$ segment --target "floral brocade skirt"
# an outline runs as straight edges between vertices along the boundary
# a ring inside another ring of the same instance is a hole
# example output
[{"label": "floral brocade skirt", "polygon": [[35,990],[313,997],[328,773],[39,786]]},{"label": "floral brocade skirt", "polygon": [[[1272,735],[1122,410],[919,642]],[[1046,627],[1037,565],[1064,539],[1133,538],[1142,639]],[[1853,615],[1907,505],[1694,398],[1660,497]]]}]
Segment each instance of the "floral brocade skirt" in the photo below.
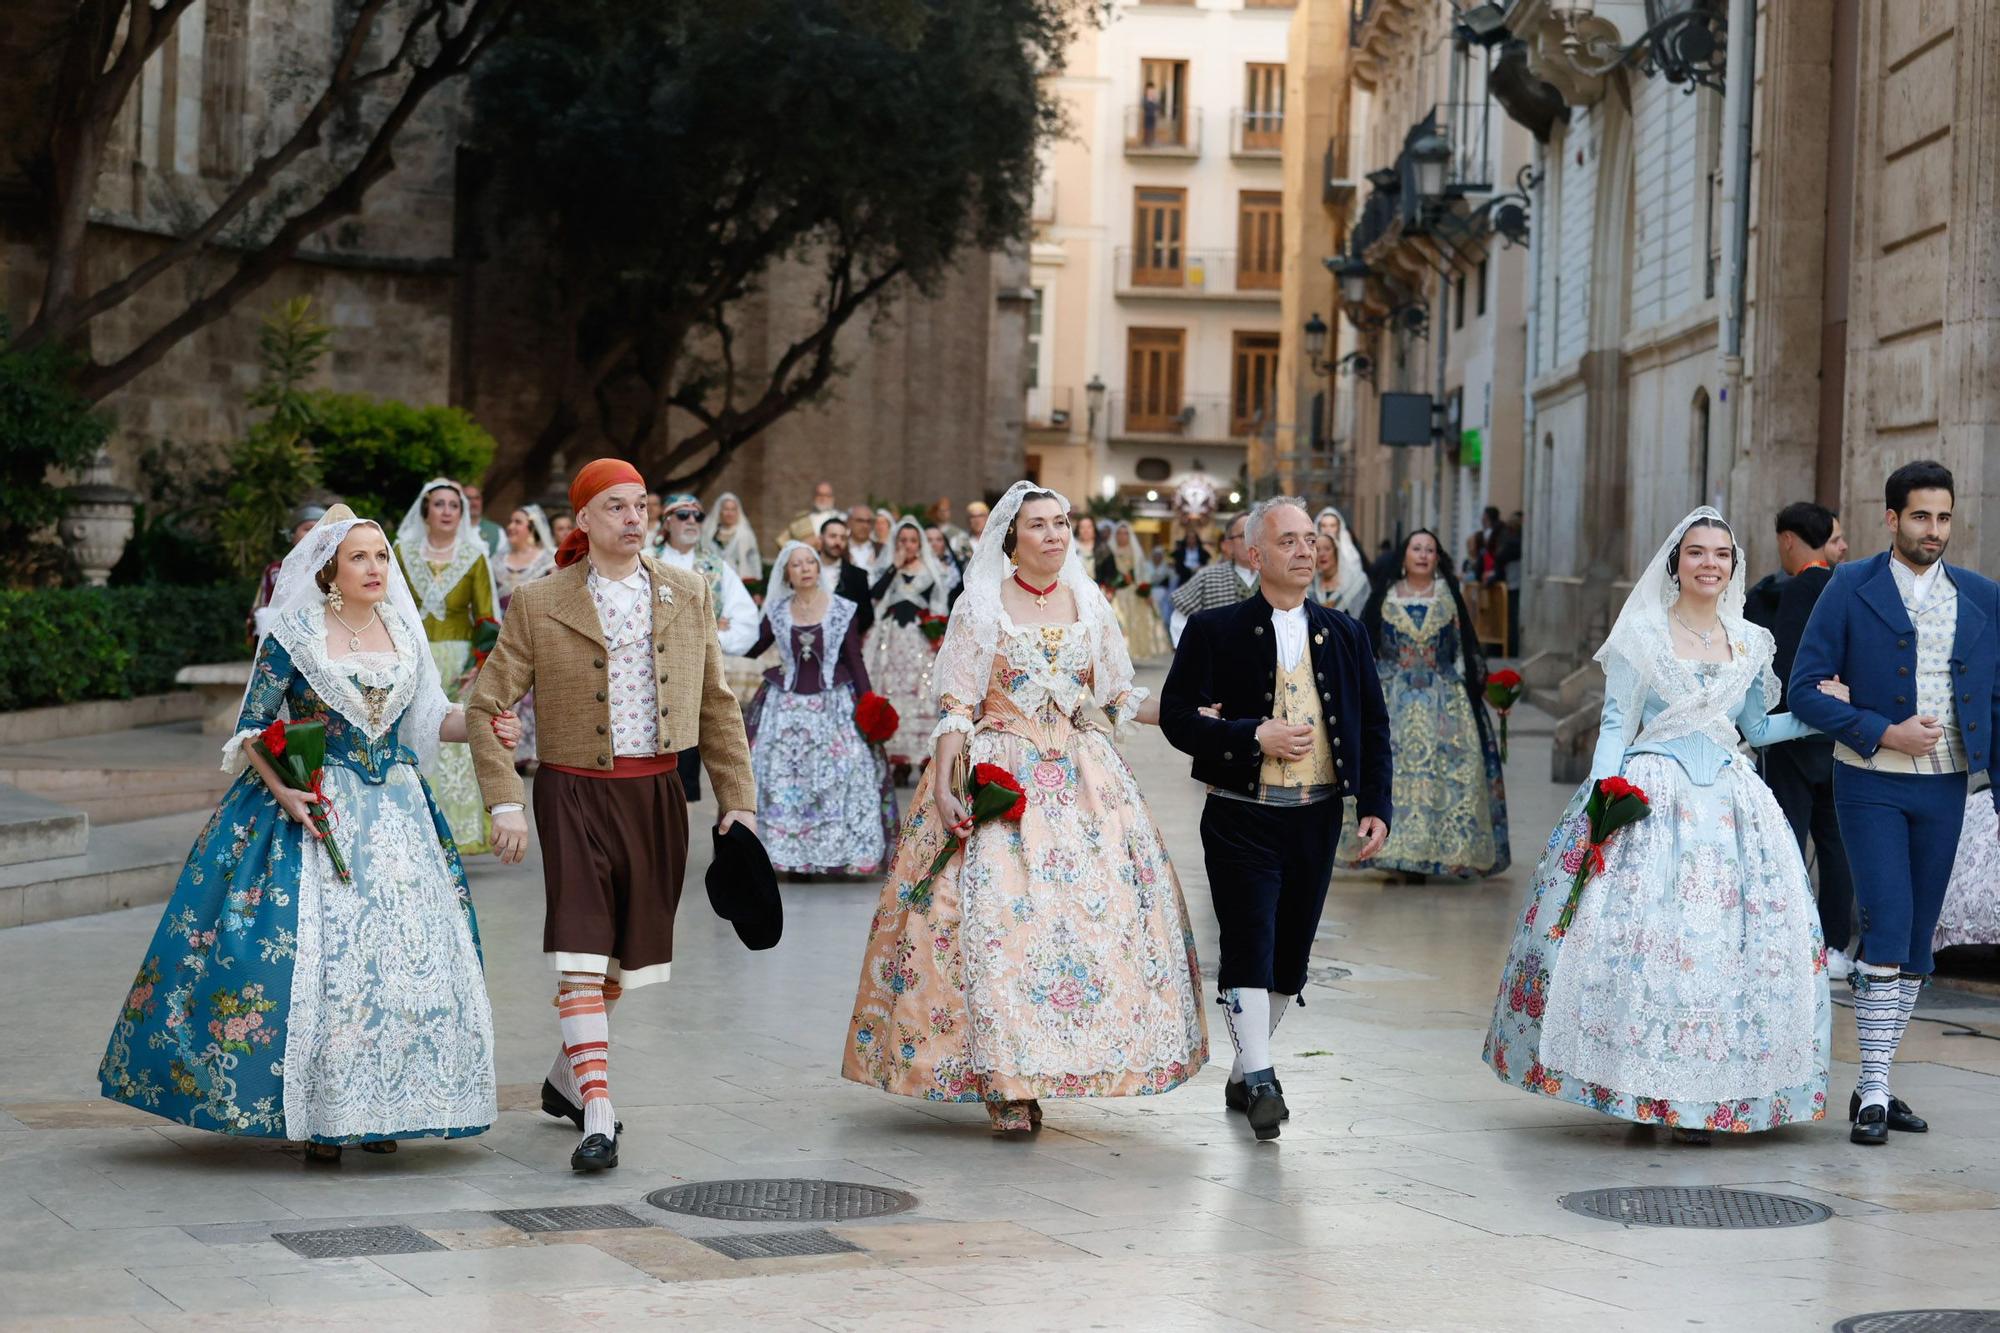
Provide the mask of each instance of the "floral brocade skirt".
[{"label": "floral brocade skirt", "polygon": [[1476,713],[1461,676],[1427,669],[1384,668],[1381,679],[1390,725],[1393,755],[1391,835],[1374,858],[1358,861],[1359,840],[1352,822],[1346,827],[1339,852],[1339,863],[1350,868],[1474,879],[1500,874],[1512,862],[1504,782],[1497,740],[1482,711]]},{"label": "floral brocade skirt", "polygon": [[1670,757],[1642,753],[1627,760],[1625,776],[1650,795],[1651,814],[1613,835],[1566,931],[1556,928],[1587,841],[1586,784],[1572,799],[1543,852],[1503,973],[1483,1056],[1503,1083],[1636,1122],[1729,1132],[1750,1132],[1824,1118],[1831,1057],[1831,1012],[1816,907],[1796,843],[1773,796],[1746,763],[1733,760],[1710,786],[1697,785]]},{"label": "floral brocade skirt", "polygon": [[896,798],[889,767],[880,750],[861,737],[854,720],[856,702],[852,686],[841,683],[819,693],[793,693],[767,681],[749,708],[749,740],[758,800],[758,833],[778,872],[871,875],[881,873],[895,844],[898,822]]},{"label": "floral brocade skirt", "polygon": [[1135,586],[1117,589],[1113,597],[1113,604],[1120,627],[1126,639],[1129,656],[1135,661],[1143,661],[1169,654],[1172,650],[1165,625],[1150,596],[1141,597]]},{"label": "floral brocade skirt", "polygon": [[[446,820],[459,853],[468,856],[491,851],[491,824],[477,780],[470,746],[462,743],[441,743],[434,763],[426,770],[436,801]],[[448,699],[455,703],[463,701],[457,682],[472,663],[472,645],[466,641],[434,641],[430,646]]]},{"label": "floral brocade skirt", "polygon": [[891,763],[917,765],[927,757],[938,713],[930,689],[930,675],[936,654],[917,623],[905,625],[885,616],[869,632],[864,650],[868,674],[875,690],[888,699],[899,715],[899,728],[883,747]]},{"label": "floral brocade skirt", "polygon": [[1934,949],[1963,945],[2000,944],[2000,834],[1995,831],[1999,824],[1991,792],[1983,790],[1969,794],[1954,866],[1933,941]]},{"label": "floral brocade skirt", "polygon": [[1192,933],[1179,885],[1160,835],[1121,756],[1101,732],[1072,732],[1060,750],[1044,749],[1017,735],[987,728],[971,738],[969,762],[1001,764],[1028,793],[1022,821],[982,823],[926,890],[916,887],[950,836],[938,819],[929,771],[920,783],[871,926],[842,1067],[844,1077],[904,1096],[955,1102],[1145,1095],[1169,1091],[1195,1074],[1207,1060],[1207,1031]]}]

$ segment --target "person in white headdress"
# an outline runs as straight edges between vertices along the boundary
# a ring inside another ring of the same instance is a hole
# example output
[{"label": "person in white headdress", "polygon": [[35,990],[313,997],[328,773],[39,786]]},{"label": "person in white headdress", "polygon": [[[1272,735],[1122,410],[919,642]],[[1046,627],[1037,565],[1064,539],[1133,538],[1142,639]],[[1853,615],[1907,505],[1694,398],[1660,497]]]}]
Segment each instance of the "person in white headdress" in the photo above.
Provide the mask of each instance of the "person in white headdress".
[{"label": "person in white headdress", "polygon": [[[540,505],[530,504],[514,509],[504,528],[504,545],[494,569],[499,617],[503,622],[517,587],[554,573],[556,544],[548,518]],[[536,764],[534,695],[531,690],[517,705],[522,727],[522,740],[515,752],[516,766],[527,772]]]},{"label": "person in white headdress", "polygon": [[774,646],[779,656],[745,714],[758,800],[758,830],[774,869],[781,874],[871,876],[882,872],[895,843],[898,814],[890,768],[881,751],[860,732],[856,706],[872,689],[863,657],[860,607],[838,591],[816,551],[802,542],[789,541],[774,560],[760,635],[748,656],[757,657]]},{"label": "person in white headdress", "polygon": [[879,567],[872,590],[877,622],[865,645],[866,668],[876,690],[887,698],[899,715],[899,728],[884,746],[900,785],[928,751],[934,710],[929,685],[935,650],[923,627],[928,619],[945,615],[953,585],[935,557],[923,528],[915,518],[903,517],[892,528],[887,561]]},{"label": "person in white headdress", "polygon": [[1111,598],[1132,656],[1141,661],[1169,654],[1172,648],[1167,631],[1152,598],[1151,565],[1130,522],[1107,522],[1097,575],[1100,585],[1112,588]]},{"label": "person in white headdress", "polygon": [[700,531],[705,542],[714,549],[745,584],[760,585],[764,578],[764,565],[755,534],[739,497],[734,492],[724,492],[702,521]]},{"label": "person in white headdress", "polygon": [[1337,508],[1326,506],[1315,517],[1316,531],[1332,538],[1336,545],[1337,567],[1332,588],[1315,590],[1314,599],[1359,619],[1370,598],[1371,588],[1363,558],[1344,517]]},{"label": "person in white headdress", "polygon": [[[443,744],[466,741],[466,714],[447,700],[418,609],[381,528],[336,504],[284,560],[236,732],[223,749],[224,769],[237,776],[196,842],[121,1007],[99,1071],[104,1096],[184,1124],[230,1134],[307,1142],[308,1161],[338,1161],[343,1143],[392,1152],[400,1138],[472,1136],[490,1126],[498,1114],[492,1023],[467,880],[450,830],[417,771]],[[316,791],[293,791],[251,743],[283,748],[266,730],[281,722],[324,726],[326,759]],[[308,823],[323,810],[346,877]],[[492,728],[506,745],[518,735],[512,715],[500,715]]]},{"label": "person in white headdress", "polygon": [[[1588,779],[1571,800],[1539,863],[1503,974],[1483,1057],[1501,1081],[1626,1120],[1669,1126],[1681,1141],[1706,1142],[1714,1132],[1754,1132],[1824,1118],[1831,1057],[1830,1011],[1823,943],[1807,872],[1782,811],[1739,744],[1739,735],[1754,747],[1814,734],[1793,714],[1766,714],[1767,702],[1778,698],[1772,635],[1744,619],[1744,569],[1732,533],[1717,510],[1703,506],[1682,520],[1642,572],[1597,659],[1607,675],[1601,728]],[[1585,803],[1598,781],[1619,776],[1645,793],[1651,813],[1612,835],[1567,924],[1560,919],[1579,868],[1589,855]]]},{"label": "person in white headdress", "polygon": [[[476,663],[474,640],[482,623],[497,626],[498,596],[486,545],[470,518],[466,497],[458,482],[439,478],[426,484],[398,527],[395,552],[423,619],[422,623],[448,699],[457,703],[468,691]],[[425,771],[462,856],[490,852],[490,821],[480,794],[469,750],[462,743],[441,747],[435,759],[425,765]]]},{"label": "person in white headdress", "polygon": [[[1138,686],[1115,614],[1074,550],[1065,497],[1020,481],[993,507],[935,665],[931,762],[917,790],[871,928],[843,1061],[843,1076],[905,1097],[985,1104],[996,1132],[1029,1131],[1041,1122],[1040,1098],[1149,1095],[1171,1090],[1200,1070],[1208,1051],[1199,972],[1186,907],[1161,834],[1112,735],[1132,721],[1157,723],[1159,704]],[[995,768],[1022,791],[1017,816],[977,824],[967,810],[968,777],[992,776]],[[957,839],[957,850],[934,880],[924,882],[934,859]]]}]

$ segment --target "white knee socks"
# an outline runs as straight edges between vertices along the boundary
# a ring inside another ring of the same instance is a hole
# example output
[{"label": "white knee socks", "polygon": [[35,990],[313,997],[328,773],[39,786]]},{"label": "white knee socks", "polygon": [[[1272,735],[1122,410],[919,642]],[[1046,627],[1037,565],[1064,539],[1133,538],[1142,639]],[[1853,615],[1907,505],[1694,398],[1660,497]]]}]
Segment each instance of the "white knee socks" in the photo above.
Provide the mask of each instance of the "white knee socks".
[{"label": "white knee socks", "polygon": [[1261,1072],[1274,1067],[1269,1043],[1293,997],[1283,993],[1250,989],[1232,989],[1224,994],[1224,1012],[1236,1053],[1229,1076],[1231,1081],[1242,1081],[1247,1072]]},{"label": "white knee socks", "polygon": [[[1890,1068],[1907,1014],[1898,969],[1858,962],[1853,973],[1855,1018],[1861,1067],[1858,1089],[1862,1107],[1888,1105]],[[1911,987],[1909,1003],[1913,1006],[1915,985]]]},{"label": "white knee socks", "polygon": [[[573,1104],[582,1106],[582,1099],[566,1046],[559,1040],[558,1049],[547,1076],[548,1081]],[[608,1038],[608,1021],[622,992],[619,983],[607,980],[602,984]],[[561,999],[560,992],[555,1003],[560,1011]]]},{"label": "white knee socks", "polygon": [[584,1113],[583,1134],[611,1137],[615,1134],[615,1117],[608,1089],[608,1020],[603,982],[597,978],[581,981],[565,977],[559,996],[558,1007],[564,1050]]}]

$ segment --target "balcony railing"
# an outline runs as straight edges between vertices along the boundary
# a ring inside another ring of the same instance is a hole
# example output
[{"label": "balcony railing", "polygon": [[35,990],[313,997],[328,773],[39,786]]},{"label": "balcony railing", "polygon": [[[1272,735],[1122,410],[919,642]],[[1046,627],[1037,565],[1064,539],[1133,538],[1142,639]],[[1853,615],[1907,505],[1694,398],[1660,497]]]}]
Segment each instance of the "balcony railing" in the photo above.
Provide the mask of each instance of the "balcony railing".
[{"label": "balcony railing", "polygon": [[1235,158],[1277,159],[1281,156],[1284,118],[1284,112],[1280,110],[1237,108],[1231,112],[1231,153]]},{"label": "balcony railing", "polygon": [[1277,300],[1281,284],[1281,270],[1254,260],[1246,266],[1236,250],[1191,250],[1176,246],[1150,246],[1140,250],[1124,247],[1115,250],[1116,290],[1121,297],[1193,297]]},{"label": "balcony railing", "polygon": [[1156,106],[1150,109],[1143,103],[1127,105],[1125,112],[1125,150],[1128,156],[1152,156],[1190,158],[1199,156],[1201,144],[1201,112],[1198,108],[1169,111]]},{"label": "balcony railing", "polygon": [[[1492,192],[1493,178],[1490,143],[1494,105],[1488,98],[1475,101],[1436,104],[1432,109],[1427,122],[1450,142],[1452,153],[1446,180],[1447,190],[1464,194],[1483,195]],[[1422,123],[1412,135],[1421,131]]]},{"label": "balcony railing", "polygon": [[1113,436],[1188,441],[1242,441],[1264,429],[1261,420],[1239,420],[1233,412],[1229,394],[1173,394],[1163,390],[1136,394],[1115,393],[1108,396],[1110,431]]},{"label": "balcony railing", "polygon": [[1074,386],[1039,386],[1026,389],[1026,424],[1028,429],[1045,430],[1069,429],[1074,419],[1072,414],[1077,395]]}]

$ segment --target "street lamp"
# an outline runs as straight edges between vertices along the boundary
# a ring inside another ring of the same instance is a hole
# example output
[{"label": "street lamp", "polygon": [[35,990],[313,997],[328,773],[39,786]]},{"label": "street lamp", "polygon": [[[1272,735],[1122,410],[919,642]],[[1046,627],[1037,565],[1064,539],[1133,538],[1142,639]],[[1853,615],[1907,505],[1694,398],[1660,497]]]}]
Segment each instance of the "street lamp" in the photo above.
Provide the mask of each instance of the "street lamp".
[{"label": "street lamp", "polygon": [[1324,265],[1338,282],[1342,302],[1350,306],[1358,306],[1366,299],[1367,283],[1371,273],[1366,262],[1355,256],[1343,254],[1324,259]]},{"label": "street lamp", "polygon": [[1647,32],[1624,48],[1603,35],[1611,26],[1597,20],[1595,0],[1573,0],[1550,11],[1563,25],[1562,48],[1576,70],[1596,78],[1623,66],[1633,66],[1650,78],[1655,72],[1671,84],[1684,85],[1690,94],[1699,86],[1723,93],[1726,62],[1727,19],[1714,0],[1646,0]]},{"label": "street lamp", "polygon": [[1087,431],[1089,438],[1095,439],[1098,420],[1105,400],[1106,386],[1097,374],[1093,373],[1091,380],[1085,385],[1088,418]]},{"label": "street lamp", "polygon": [[1408,146],[1407,151],[1413,167],[1416,192],[1422,205],[1434,204],[1443,197],[1448,166],[1453,155],[1450,142],[1433,129],[1428,131]]},{"label": "street lamp", "polygon": [[1304,326],[1304,348],[1316,374],[1322,374],[1323,355],[1329,330],[1327,325],[1318,312],[1314,312]]}]

